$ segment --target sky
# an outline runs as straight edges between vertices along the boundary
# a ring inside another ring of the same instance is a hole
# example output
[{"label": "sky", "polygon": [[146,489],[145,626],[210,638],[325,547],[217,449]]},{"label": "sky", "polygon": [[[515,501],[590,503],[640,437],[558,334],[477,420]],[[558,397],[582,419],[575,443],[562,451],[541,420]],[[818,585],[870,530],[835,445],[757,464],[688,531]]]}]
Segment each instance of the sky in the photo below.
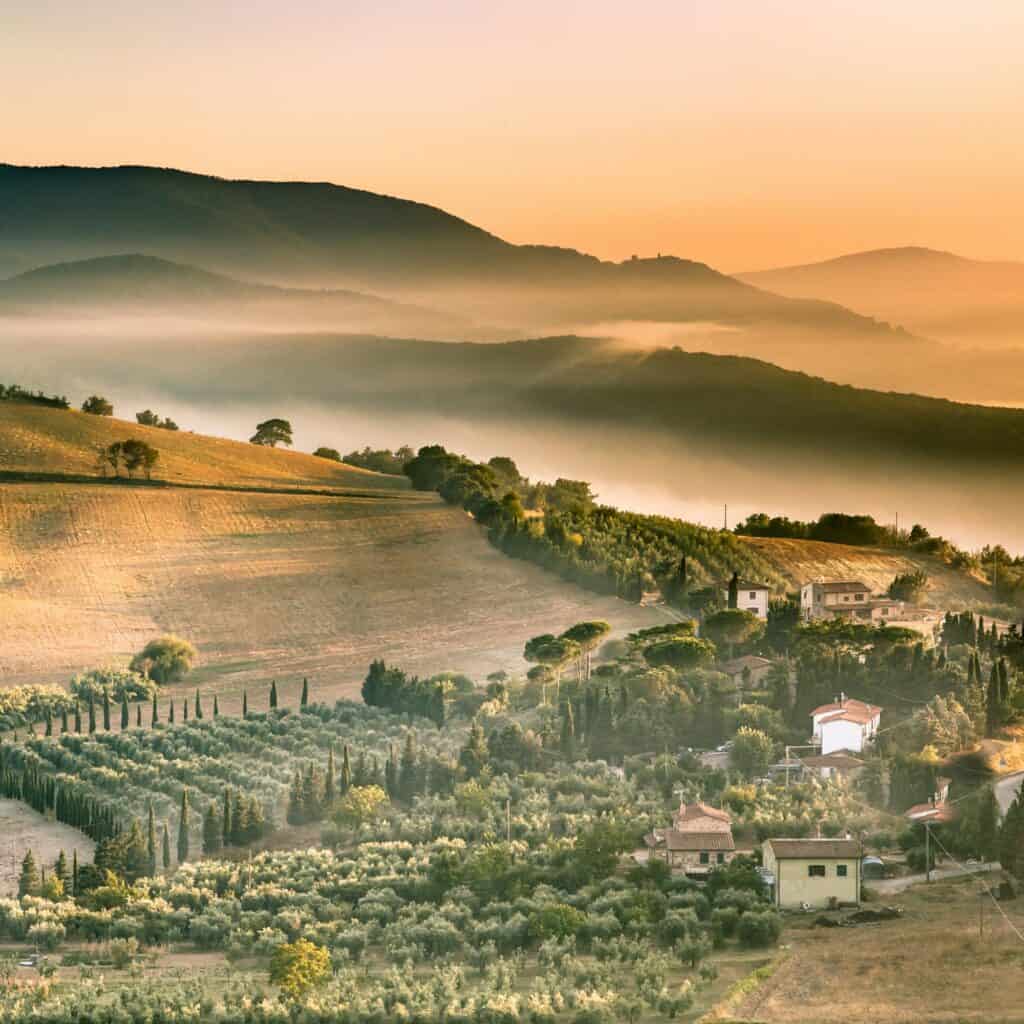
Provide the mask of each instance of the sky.
[{"label": "sky", "polygon": [[586,3],[476,0],[357,0],[140,3],[127,0],[6,0],[0,42],[0,161],[29,164],[157,164],[235,177],[324,180],[432,203],[515,242],[565,245],[612,259],[669,252],[734,272],[809,261],[864,249],[911,244],[946,249],[980,259],[1024,259],[1024,4],[1017,0],[896,0],[590,0]]}]

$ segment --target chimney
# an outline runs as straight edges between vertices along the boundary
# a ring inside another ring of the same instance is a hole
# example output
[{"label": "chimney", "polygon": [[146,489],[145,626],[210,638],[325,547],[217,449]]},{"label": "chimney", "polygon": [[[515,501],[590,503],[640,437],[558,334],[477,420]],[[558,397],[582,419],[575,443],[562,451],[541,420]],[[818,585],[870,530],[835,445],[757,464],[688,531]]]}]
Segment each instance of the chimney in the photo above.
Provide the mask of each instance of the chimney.
[{"label": "chimney", "polygon": [[839,701],[840,707],[844,706],[846,699],[845,692],[841,692],[839,697]]}]

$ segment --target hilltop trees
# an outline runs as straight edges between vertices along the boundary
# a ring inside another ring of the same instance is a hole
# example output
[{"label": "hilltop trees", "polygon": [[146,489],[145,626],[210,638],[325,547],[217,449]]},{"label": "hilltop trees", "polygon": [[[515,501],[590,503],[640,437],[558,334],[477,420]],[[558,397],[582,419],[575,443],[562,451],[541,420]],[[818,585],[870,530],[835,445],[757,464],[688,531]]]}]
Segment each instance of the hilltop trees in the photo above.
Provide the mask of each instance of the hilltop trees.
[{"label": "hilltop trees", "polygon": [[732,657],[737,646],[752,642],[764,634],[765,626],[755,613],[732,606],[712,614],[705,619],[702,630],[703,634],[718,647],[728,646]]},{"label": "hilltop trees", "polygon": [[342,457],[338,450],[328,447],[318,447],[313,453],[314,456],[336,462],[342,462]]},{"label": "hilltop trees", "polygon": [[148,643],[145,648],[132,659],[130,666],[133,671],[140,672],[161,684],[176,682],[184,678],[190,670],[197,653],[194,647],[184,639],[171,635],[166,635]]},{"label": "hilltop trees", "polygon": [[160,454],[157,449],[140,439],[128,439],[97,448],[97,464],[105,477],[108,469],[112,469],[115,476],[119,476],[122,465],[131,479],[141,469],[150,480],[152,470],[159,460]]},{"label": "hilltop trees", "polygon": [[92,395],[85,400],[81,408],[84,413],[101,416],[112,416],[114,411],[113,406],[106,398],[96,395]]},{"label": "hilltop trees", "polygon": [[275,447],[279,444],[290,446],[293,444],[292,435],[292,428],[289,421],[279,418],[272,418],[257,425],[256,432],[250,439],[251,444],[270,447]]},{"label": "hilltop trees", "polygon": [[171,431],[178,431],[179,427],[174,421],[169,418],[162,418],[151,410],[147,409],[136,414],[136,422],[141,425],[154,427]]}]

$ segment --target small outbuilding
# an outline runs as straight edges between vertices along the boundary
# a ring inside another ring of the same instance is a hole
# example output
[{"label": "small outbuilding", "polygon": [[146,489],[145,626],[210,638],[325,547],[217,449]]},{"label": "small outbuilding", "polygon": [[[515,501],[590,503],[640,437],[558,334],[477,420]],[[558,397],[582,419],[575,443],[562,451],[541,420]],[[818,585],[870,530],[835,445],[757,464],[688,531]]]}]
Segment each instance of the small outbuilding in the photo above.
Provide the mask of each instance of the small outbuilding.
[{"label": "small outbuilding", "polygon": [[830,908],[859,905],[861,886],[861,852],[859,843],[852,839],[782,839],[774,838],[765,841],[762,848],[764,869],[770,875],[773,901],[780,908]]}]

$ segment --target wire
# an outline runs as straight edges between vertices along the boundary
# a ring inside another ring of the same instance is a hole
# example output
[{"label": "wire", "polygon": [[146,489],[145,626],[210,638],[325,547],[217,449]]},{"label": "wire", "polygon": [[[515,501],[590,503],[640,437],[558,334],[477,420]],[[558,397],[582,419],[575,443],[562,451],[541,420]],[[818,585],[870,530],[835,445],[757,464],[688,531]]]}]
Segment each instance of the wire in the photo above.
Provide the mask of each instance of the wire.
[{"label": "wire", "polygon": [[1019,940],[1024,944],[1024,935],[1012,921],[1006,913],[986,880],[977,873],[968,868],[949,852],[933,833],[931,839],[959,868],[970,876],[976,879],[990,898],[998,911]]}]

